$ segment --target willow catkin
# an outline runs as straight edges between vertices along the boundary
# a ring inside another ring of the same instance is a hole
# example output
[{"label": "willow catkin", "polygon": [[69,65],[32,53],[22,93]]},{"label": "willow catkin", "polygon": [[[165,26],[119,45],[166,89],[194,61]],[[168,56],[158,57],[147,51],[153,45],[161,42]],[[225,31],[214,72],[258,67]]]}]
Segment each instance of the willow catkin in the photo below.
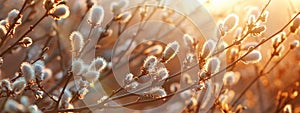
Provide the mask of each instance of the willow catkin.
[{"label": "willow catkin", "polygon": [[89,82],[93,82],[97,80],[98,80],[98,79],[100,75],[98,71],[89,71],[84,74],[83,75],[84,78]]},{"label": "willow catkin", "polygon": [[210,58],[209,58],[206,63],[205,67],[205,71],[206,70],[208,74],[213,74],[219,71],[221,63],[219,59],[220,58],[214,57]]},{"label": "willow catkin", "polygon": [[7,20],[9,26],[13,26],[14,23],[17,24],[21,24],[22,15],[16,22],[15,21],[15,20],[18,16],[19,12],[20,14],[19,10],[14,9],[12,10],[8,13]]},{"label": "willow catkin", "polygon": [[290,47],[290,49],[293,49],[299,47],[299,40],[293,40],[295,41],[291,42]]},{"label": "willow catkin", "polygon": [[145,60],[143,64],[143,68],[148,71],[154,70],[154,69],[158,62],[157,58],[154,56],[148,56]]},{"label": "willow catkin", "polygon": [[71,33],[70,37],[72,49],[72,51],[78,53],[83,49],[84,43],[83,37],[81,33],[77,31],[75,31]]},{"label": "willow catkin", "polygon": [[7,31],[4,25],[0,25],[0,39],[1,39],[6,35]]},{"label": "willow catkin", "polygon": [[216,44],[217,43],[213,40],[210,39],[206,41],[203,45],[200,55],[200,57],[205,59],[209,57],[213,52],[215,48]]},{"label": "willow catkin", "polygon": [[104,11],[103,7],[98,5],[94,5],[90,11],[88,18],[88,22],[93,26],[97,26],[102,24],[104,17]]},{"label": "willow catkin", "polygon": [[173,41],[175,42],[172,42],[168,44],[167,45],[163,52],[162,57],[162,62],[166,63],[167,62],[176,56],[176,55],[179,51],[179,47],[180,47],[178,42],[177,41]]},{"label": "willow catkin", "polygon": [[65,5],[59,5],[55,7],[54,6],[53,10],[51,10],[50,14],[51,12],[51,14],[54,18],[54,19],[58,20],[63,19],[69,17],[70,13],[69,7]]},{"label": "willow catkin", "polygon": [[247,64],[250,63],[257,63],[258,62],[262,59],[262,55],[261,55],[260,51],[256,50],[254,50],[251,52],[243,58],[242,59],[243,62]]},{"label": "willow catkin", "polygon": [[74,75],[81,75],[83,73],[84,65],[83,61],[80,59],[76,59],[78,60],[74,60],[72,63],[72,68],[71,69]]},{"label": "willow catkin", "polygon": [[236,26],[237,26],[239,21],[239,17],[235,14],[229,14],[224,20],[223,25],[223,29],[225,32],[229,32],[236,28]]},{"label": "willow catkin", "polygon": [[35,74],[34,69],[31,64],[27,62],[24,62],[22,63],[20,69],[21,67],[21,71],[23,75],[24,76],[27,83],[31,83],[34,82],[35,78]]},{"label": "willow catkin", "polygon": [[100,72],[107,66],[107,62],[104,58],[100,57],[97,57],[97,58],[93,60],[89,68],[91,70],[95,70]]}]

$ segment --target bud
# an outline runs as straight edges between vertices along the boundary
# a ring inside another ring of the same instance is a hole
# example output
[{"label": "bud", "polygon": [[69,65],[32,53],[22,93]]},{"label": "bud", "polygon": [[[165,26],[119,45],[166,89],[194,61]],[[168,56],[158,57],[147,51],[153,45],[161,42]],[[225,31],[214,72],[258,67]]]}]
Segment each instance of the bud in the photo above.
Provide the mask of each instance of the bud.
[{"label": "bud", "polygon": [[283,109],[283,113],[293,113],[291,104],[286,104],[288,105],[285,105]]},{"label": "bud", "polygon": [[24,90],[26,86],[26,82],[23,77],[23,79],[18,78],[20,79],[17,79],[17,80],[13,82],[12,87],[14,93],[18,95],[19,94],[24,91]]},{"label": "bud", "polygon": [[118,17],[117,15],[115,19],[120,23],[127,23],[132,17],[132,16],[131,12],[127,11],[128,12],[124,12],[118,15]]},{"label": "bud", "polygon": [[209,57],[213,52],[215,48],[216,44],[217,43],[213,40],[209,39],[210,40],[207,40],[204,44],[200,54],[200,57],[205,59]]},{"label": "bud", "polygon": [[53,0],[44,0],[43,4],[44,8],[48,11],[52,9],[54,5],[55,4],[51,1]]},{"label": "bud", "polygon": [[243,62],[247,64],[251,63],[255,63],[259,62],[262,58],[260,51],[254,50],[251,52],[243,58],[242,59]]},{"label": "bud", "polygon": [[82,99],[83,99],[89,91],[87,88],[83,88],[79,90],[78,93],[79,97],[77,98]]},{"label": "bud", "polygon": [[[0,90],[5,90],[6,91],[7,90],[12,91],[11,82],[7,79],[3,79],[2,81],[1,79],[1,84],[0,84],[2,89]],[[7,89],[6,90],[6,88],[7,88]]]},{"label": "bud", "polygon": [[170,60],[175,57],[179,50],[179,43],[176,41],[173,42],[168,44],[167,45],[164,51],[163,50],[162,58],[162,62],[166,63]]},{"label": "bud", "polygon": [[0,25],[0,39],[1,39],[6,35],[7,31],[4,25]]},{"label": "bud", "polygon": [[9,26],[13,26],[14,23],[17,25],[21,24],[21,20],[22,16],[15,22],[15,20],[18,16],[19,12],[20,14],[19,10],[14,9],[12,10],[8,13],[7,19],[7,23],[8,21]]},{"label": "bud", "polygon": [[34,82],[35,78],[35,73],[33,68],[32,65],[27,62],[24,62],[22,63],[20,69],[21,67],[21,71],[23,75],[25,78],[26,82],[30,83]]},{"label": "bud", "polygon": [[43,113],[38,107],[37,105],[31,105],[29,106],[28,107],[28,111],[31,113]]},{"label": "bud", "polygon": [[175,92],[179,90],[180,88],[180,84],[176,82],[177,83],[172,83],[170,86],[170,90],[171,92]]},{"label": "bud", "polygon": [[296,17],[296,18],[293,22],[292,26],[290,27],[290,31],[293,33],[295,33],[299,27],[300,25],[300,16]]},{"label": "bud", "polygon": [[55,7],[55,8],[50,11],[50,13],[54,19],[58,20],[67,18],[70,14],[70,11],[68,6],[61,4],[63,5],[59,5]]},{"label": "bud", "polygon": [[129,5],[129,1],[127,0],[122,0],[118,2],[118,3],[120,7],[125,8]]},{"label": "bud", "polygon": [[83,77],[89,82],[93,82],[97,80],[98,80],[98,79],[100,75],[98,71],[88,71],[87,73],[83,74]]},{"label": "bud", "polygon": [[74,52],[79,53],[83,48],[84,44],[83,37],[81,33],[77,31],[74,31],[70,36],[71,44],[73,53]]},{"label": "bud", "polygon": [[74,60],[72,63],[72,70],[73,74],[77,75],[81,75],[83,72],[83,66],[84,64],[82,60],[80,59],[76,59],[78,60]]},{"label": "bud", "polygon": [[185,45],[191,47],[189,46],[193,46],[194,42],[194,38],[188,34],[184,34],[183,37],[183,39],[185,43]]},{"label": "bud", "polygon": [[27,47],[31,46],[33,42],[31,38],[29,37],[25,37],[19,42],[21,45],[21,46],[26,48]]},{"label": "bud", "polygon": [[160,68],[159,70],[158,68],[157,75],[155,77],[156,80],[166,80],[164,79],[168,78],[169,74],[168,70],[165,68]]},{"label": "bud", "polygon": [[37,64],[33,64],[33,66],[35,73],[36,78],[40,81],[42,81],[44,77],[43,76],[43,72],[44,68],[43,65]]},{"label": "bud", "polygon": [[3,25],[6,29],[7,23],[8,25],[7,21],[8,20],[1,20],[0,23],[0,25]]},{"label": "bud", "polygon": [[290,49],[294,49],[298,47],[299,47],[299,40],[294,40],[290,45]]},{"label": "bud", "polygon": [[223,25],[223,29],[225,32],[229,32],[233,30],[237,26],[239,21],[239,17],[235,14],[231,14],[227,16],[224,21]]},{"label": "bud", "polygon": [[94,27],[102,24],[104,17],[104,10],[102,6],[94,5],[92,8],[88,17],[88,21],[91,25],[92,26]]},{"label": "bud", "polygon": [[129,2],[128,0],[122,0],[118,2],[113,2],[110,7],[111,12],[115,15],[119,15],[124,9],[125,8],[128,6]]},{"label": "bud", "polygon": [[237,83],[240,77],[240,73],[231,71],[230,72],[226,72],[223,78],[223,82],[225,86],[226,85],[231,86]]},{"label": "bud", "polygon": [[128,84],[129,83],[133,80],[133,76],[135,76],[131,73],[130,73],[126,75],[124,80],[124,84]]},{"label": "bud", "polygon": [[5,112],[12,113],[18,113],[22,112],[22,113],[26,112],[26,109],[23,105],[12,99],[8,99],[5,104],[4,109]]},{"label": "bud", "polygon": [[45,81],[49,80],[52,76],[52,70],[47,68],[45,68],[42,75],[43,75],[42,78],[43,76],[42,80]]},{"label": "bud", "polygon": [[221,64],[219,59],[217,57],[213,57],[209,59],[208,59],[207,63],[206,61],[205,70],[206,70],[208,74],[213,74],[219,71],[220,65]]},{"label": "bud", "polygon": [[89,70],[95,70],[99,72],[101,72],[104,68],[105,70],[106,65],[107,67],[107,62],[105,61],[106,60],[101,57],[97,57],[99,58],[94,59],[89,67]]},{"label": "bud", "polygon": [[148,56],[145,60],[143,66],[144,71],[149,71],[147,72],[152,71],[155,69],[155,65],[156,66],[158,61],[156,57],[154,56]]}]

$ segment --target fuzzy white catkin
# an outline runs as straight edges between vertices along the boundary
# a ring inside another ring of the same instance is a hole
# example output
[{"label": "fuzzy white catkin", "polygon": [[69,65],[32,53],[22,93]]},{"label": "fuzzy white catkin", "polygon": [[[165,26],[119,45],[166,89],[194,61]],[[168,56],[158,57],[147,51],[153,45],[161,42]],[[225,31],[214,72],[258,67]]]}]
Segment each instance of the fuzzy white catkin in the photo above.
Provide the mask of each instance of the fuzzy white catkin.
[{"label": "fuzzy white catkin", "polygon": [[229,71],[231,72],[227,72],[224,74],[223,81],[224,85],[228,85],[231,86],[237,83],[240,77],[240,74],[237,72]]},{"label": "fuzzy white catkin", "polygon": [[29,106],[28,107],[28,111],[31,113],[43,113],[38,107],[37,105],[31,105]]},{"label": "fuzzy white catkin", "polygon": [[154,69],[157,64],[158,61],[156,57],[154,56],[148,56],[145,60],[143,66],[146,70],[151,71]]},{"label": "fuzzy white catkin", "polygon": [[17,80],[13,82],[12,87],[15,94],[19,94],[24,91],[24,90],[26,86],[26,81],[23,79],[17,79]]},{"label": "fuzzy white catkin", "polygon": [[6,35],[7,31],[4,25],[0,25],[0,39],[1,39]]},{"label": "fuzzy white catkin", "polygon": [[0,84],[3,92],[4,88],[6,90],[5,88],[7,88],[7,90],[12,91],[11,82],[7,79],[2,79],[1,82],[1,84]]},{"label": "fuzzy white catkin", "polygon": [[72,63],[72,68],[71,69],[74,75],[81,75],[83,71],[83,65],[84,65],[82,60],[80,59],[76,59],[78,60],[74,60]]},{"label": "fuzzy white catkin", "polygon": [[43,73],[44,69],[43,65],[37,64],[33,64],[33,66],[35,73],[36,78],[40,81],[43,80],[44,76],[43,78]]},{"label": "fuzzy white catkin", "polygon": [[129,3],[129,0],[122,0],[118,2],[118,3],[120,7],[124,8],[128,7]]},{"label": "fuzzy white catkin", "polygon": [[124,81],[125,85],[126,84],[130,83],[133,79],[133,75],[134,76],[132,73],[130,73],[126,75]]},{"label": "fuzzy white catkin", "polygon": [[210,40],[207,40],[204,44],[200,54],[200,57],[205,59],[209,57],[213,52],[215,48],[216,44],[217,43],[213,40],[209,39]]},{"label": "fuzzy white catkin", "polygon": [[[14,9],[12,10],[8,13],[7,19],[9,26],[12,26],[15,21],[15,17],[16,19],[19,13],[19,10]],[[17,21],[16,23],[20,24],[21,22],[21,16]]]},{"label": "fuzzy white catkin", "polygon": [[173,41],[175,42],[168,43],[164,51],[163,50],[162,58],[162,62],[166,62],[165,63],[167,62],[176,56],[176,55],[179,51],[179,47],[180,47],[178,42],[177,41]]},{"label": "fuzzy white catkin", "polygon": [[104,11],[103,7],[98,5],[94,5],[91,9],[88,17],[88,21],[93,27],[96,26],[101,25],[103,21],[104,17]]},{"label": "fuzzy white catkin", "polygon": [[165,68],[160,68],[159,70],[158,68],[157,74],[157,78],[155,79],[162,80],[166,80],[164,79],[168,78],[169,74],[168,70]]},{"label": "fuzzy white catkin", "polygon": [[215,57],[211,57],[213,58],[208,59],[207,64],[206,62],[205,68],[207,72],[207,73],[212,74],[213,74],[219,71],[220,67],[220,63],[221,65],[219,58]]},{"label": "fuzzy white catkin", "polygon": [[256,50],[254,50],[251,52],[243,58],[242,59],[243,62],[247,64],[250,63],[255,63],[259,62],[262,58],[260,51]]},{"label": "fuzzy white catkin", "polygon": [[34,81],[35,79],[35,74],[34,69],[31,64],[27,62],[24,62],[22,63],[20,69],[21,67],[21,71],[23,75],[25,78],[26,82],[30,83]]},{"label": "fuzzy white catkin", "polygon": [[59,5],[55,7],[52,13],[52,14],[55,18],[56,19],[58,20],[66,18],[70,15],[70,11],[68,6],[64,5]]},{"label": "fuzzy white catkin", "polygon": [[83,37],[81,33],[77,31],[75,31],[71,33],[70,37],[72,49],[73,52],[79,53],[82,49],[84,45],[84,42]]},{"label": "fuzzy white catkin", "polygon": [[228,15],[225,19],[223,25],[223,30],[224,28],[225,32],[229,32],[233,30],[237,26],[239,21],[239,17],[235,14],[232,14]]},{"label": "fuzzy white catkin", "polygon": [[98,71],[88,71],[87,73],[83,74],[83,77],[89,82],[93,82],[97,80],[98,80],[98,79],[100,75]]},{"label": "fuzzy white catkin", "polygon": [[183,40],[184,40],[186,46],[192,46],[194,43],[194,41],[193,37],[188,34],[184,34],[183,36]]},{"label": "fuzzy white catkin", "polygon": [[89,70],[95,70],[100,72],[105,69],[106,65],[107,67],[107,62],[104,58],[100,57],[97,57],[97,58],[93,60],[89,68]]},{"label": "fuzzy white catkin", "polygon": [[7,20],[5,19],[6,20],[1,20],[0,23],[0,25],[7,26]]},{"label": "fuzzy white catkin", "polygon": [[129,5],[129,1],[127,0],[122,0],[118,2],[112,2],[110,6],[110,8],[111,12],[115,15],[119,15],[124,9],[125,8]]},{"label": "fuzzy white catkin", "polygon": [[51,69],[45,68],[43,72],[43,79],[42,77],[43,81],[45,81],[49,80],[52,76],[53,74]]},{"label": "fuzzy white catkin", "polygon": [[5,112],[12,113],[26,112],[26,109],[23,105],[12,99],[8,99],[5,104],[4,109]]}]

